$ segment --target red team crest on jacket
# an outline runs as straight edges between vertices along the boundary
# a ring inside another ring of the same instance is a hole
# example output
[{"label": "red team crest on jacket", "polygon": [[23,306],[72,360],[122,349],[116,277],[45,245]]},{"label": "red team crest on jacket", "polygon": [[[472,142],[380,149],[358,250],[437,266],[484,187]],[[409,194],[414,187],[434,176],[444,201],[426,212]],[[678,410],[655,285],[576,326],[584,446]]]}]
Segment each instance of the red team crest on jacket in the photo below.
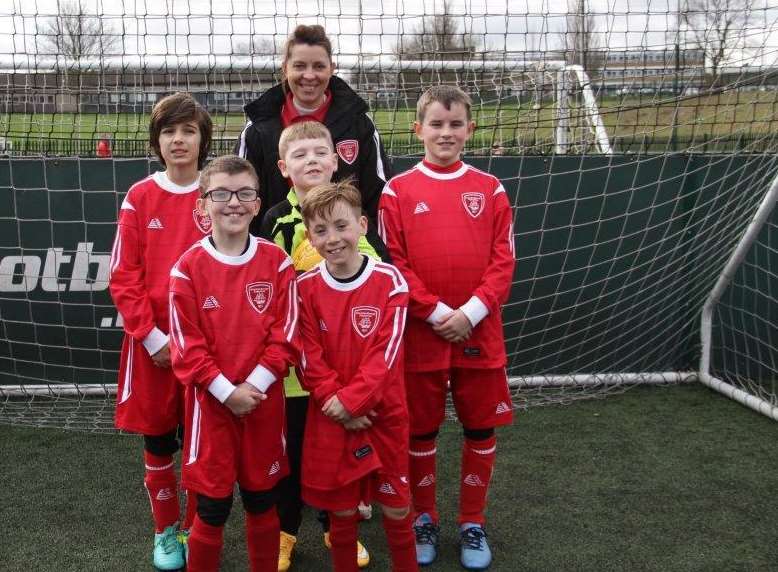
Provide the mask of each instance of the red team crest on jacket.
[{"label": "red team crest on jacket", "polygon": [[336,150],[338,154],[346,163],[350,165],[354,163],[359,153],[359,145],[357,140],[350,139],[352,140],[345,140],[341,141],[336,144]]},{"label": "red team crest on jacket", "polygon": [[199,230],[204,234],[210,233],[212,225],[212,221],[208,215],[199,213],[198,209],[193,209],[193,217],[196,225]]},{"label": "red team crest on jacket", "polygon": [[251,305],[254,310],[261,314],[267,309],[272,298],[273,291],[272,284],[268,282],[255,282],[247,285],[246,288],[246,294]]},{"label": "red team crest on jacket", "polygon": [[483,210],[485,203],[484,196],[482,193],[474,192],[462,193],[462,202],[467,212],[471,217],[476,218],[480,215]]},{"label": "red team crest on jacket", "polygon": [[370,306],[360,306],[352,308],[352,324],[356,332],[364,339],[374,332],[379,322],[380,312],[377,308]]}]

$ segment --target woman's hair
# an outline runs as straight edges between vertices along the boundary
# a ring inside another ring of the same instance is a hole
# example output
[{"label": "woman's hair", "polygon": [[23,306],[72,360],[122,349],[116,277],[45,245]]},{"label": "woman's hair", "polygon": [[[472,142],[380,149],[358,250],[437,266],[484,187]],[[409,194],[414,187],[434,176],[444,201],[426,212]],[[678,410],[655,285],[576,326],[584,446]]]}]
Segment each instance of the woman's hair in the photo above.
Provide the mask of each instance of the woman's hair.
[{"label": "woman's hair", "polygon": [[282,83],[285,90],[288,88],[285,75],[285,69],[293,47],[297,45],[305,44],[311,46],[320,46],[324,48],[331,63],[332,59],[332,44],[325,31],[324,27],[320,25],[306,25],[302,24],[297,26],[290,36],[286,40],[283,50],[283,58],[281,67],[282,71],[283,79]]}]

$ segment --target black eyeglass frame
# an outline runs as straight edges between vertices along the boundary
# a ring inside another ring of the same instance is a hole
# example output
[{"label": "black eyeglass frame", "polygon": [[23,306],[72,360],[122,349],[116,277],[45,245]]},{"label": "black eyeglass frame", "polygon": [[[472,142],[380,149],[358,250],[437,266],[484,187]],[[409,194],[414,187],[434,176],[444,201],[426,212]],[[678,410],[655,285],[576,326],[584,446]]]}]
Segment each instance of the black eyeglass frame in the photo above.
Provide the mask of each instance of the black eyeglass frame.
[{"label": "black eyeglass frame", "polygon": [[[240,202],[251,202],[259,198],[258,190],[250,187],[244,187],[244,188],[233,190],[221,188],[212,189],[202,194],[202,198],[210,198],[212,201],[217,202],[229,203],[232,199],[233,196],[236,196]],[[214,198],[213,193],[229,193],[227,200],[221,200]],[[240,194],[248,191],[254,194],[251,198],[241,198]]]}]

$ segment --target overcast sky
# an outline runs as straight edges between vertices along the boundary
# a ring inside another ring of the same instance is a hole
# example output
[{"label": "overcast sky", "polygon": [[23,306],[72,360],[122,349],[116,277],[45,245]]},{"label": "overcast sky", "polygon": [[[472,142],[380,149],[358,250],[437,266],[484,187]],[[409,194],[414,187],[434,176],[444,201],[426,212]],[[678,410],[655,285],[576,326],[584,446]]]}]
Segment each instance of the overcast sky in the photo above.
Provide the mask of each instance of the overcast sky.
[{"label": "overcast sky", "polygon": [[[247,43],[251,37],[281,42],[297,23],[322,23],[335,42],[336,54],[391,54],[401,35],[416,30],[424,19],[442,8],[441,0],[216,0],[81,0],[88,12],[101,15],[104,26],[121,35],[122,53],[148,55],[230,55],[238,44]],[[492,50],[532,51],[559,48],[566,25],[568,0],[449,0],[450,12],[456,16],[461,31],[473,33]],[[587,0],[588,10],[593,14],[599,45],[615,49],[661,49],[672,46],[678,0]],[[36,33],[57,11],[59,0],[0,0],[0,58],[36,53]],[[761,7],[752,14],[748,31],[750,50],[734,52],[728,64],[774,65],[778,58],[778,0],[750,0]]]}]

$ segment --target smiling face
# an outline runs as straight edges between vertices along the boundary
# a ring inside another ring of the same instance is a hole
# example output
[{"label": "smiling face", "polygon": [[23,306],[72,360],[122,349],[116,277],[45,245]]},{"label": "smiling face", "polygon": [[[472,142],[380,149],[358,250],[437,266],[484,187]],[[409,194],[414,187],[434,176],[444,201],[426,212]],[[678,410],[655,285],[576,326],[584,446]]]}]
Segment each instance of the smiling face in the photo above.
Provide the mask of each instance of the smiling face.
[{"label": "smiling face", "polygon": [[161,156],[167,168],[176,168],[180,169],[193,166],[197,166],[200,152],[201,134],[197,121],[193,120],[185,122],[176,123],[163,127],[160,131],[158,142]]},{"label": "smiling face", "polygon": [[472,134],[476,124],[467,118],[467,110],[464,104],[453,102],[448,110],[440,101],[435,101],[427,107],[422,123],[415,122],[414,127],[417,137],[424,143],[426,160],[434,164],[442,166],[448,166],[459,160],[463,147]]},{"label": "smiling face", "polygon": [[333,151],[329,141],[324,138],[315,138],[311,139],[299,139],[288,143],[284,157],[277,162],[283,176],[290,179],[301,200],[310,189],[318,185],[329,182],[338,165],[337,155]]},{"label": "smiling face", "polygon": [[358,244],[360,237],[365,235],[367,230],[367,219],[363,216],[357,214],[354,208],[341,199],[334,203],[330,212],[323,215],[317,215],[306,221],[306,233],[312,245],[326,261],[328,271],[335,277],[342,278],[353,276],[359,269],[362,263],[362,256],[358,250]]},{"label": "smiling face", "polygon": [[316,109],[326,100],[325,91],[334,72],[334,66],[325,48],[321,46],[302,43],[292,46],[283,67],[284,74],[294,98],[296,104],[307,109]]},{"label": "smiling face", "polygon": [[215,238],[231,238],[239,236],[247,236],[250,222],[258,214],[260,207],[260,200],[256,199],[248,202],[240,201],[236,194],[232,194],[227,202],[216,202],[207,193],[217,190],[237,191],[243,189],[257,189],[257,181],[248,171],[232,175],[222,172],[211,174],[208,183],[208,188],[204,191],[205,197],[198,199],[197,206],[201,213],[209,215],[212,222],[212,232]]}]

